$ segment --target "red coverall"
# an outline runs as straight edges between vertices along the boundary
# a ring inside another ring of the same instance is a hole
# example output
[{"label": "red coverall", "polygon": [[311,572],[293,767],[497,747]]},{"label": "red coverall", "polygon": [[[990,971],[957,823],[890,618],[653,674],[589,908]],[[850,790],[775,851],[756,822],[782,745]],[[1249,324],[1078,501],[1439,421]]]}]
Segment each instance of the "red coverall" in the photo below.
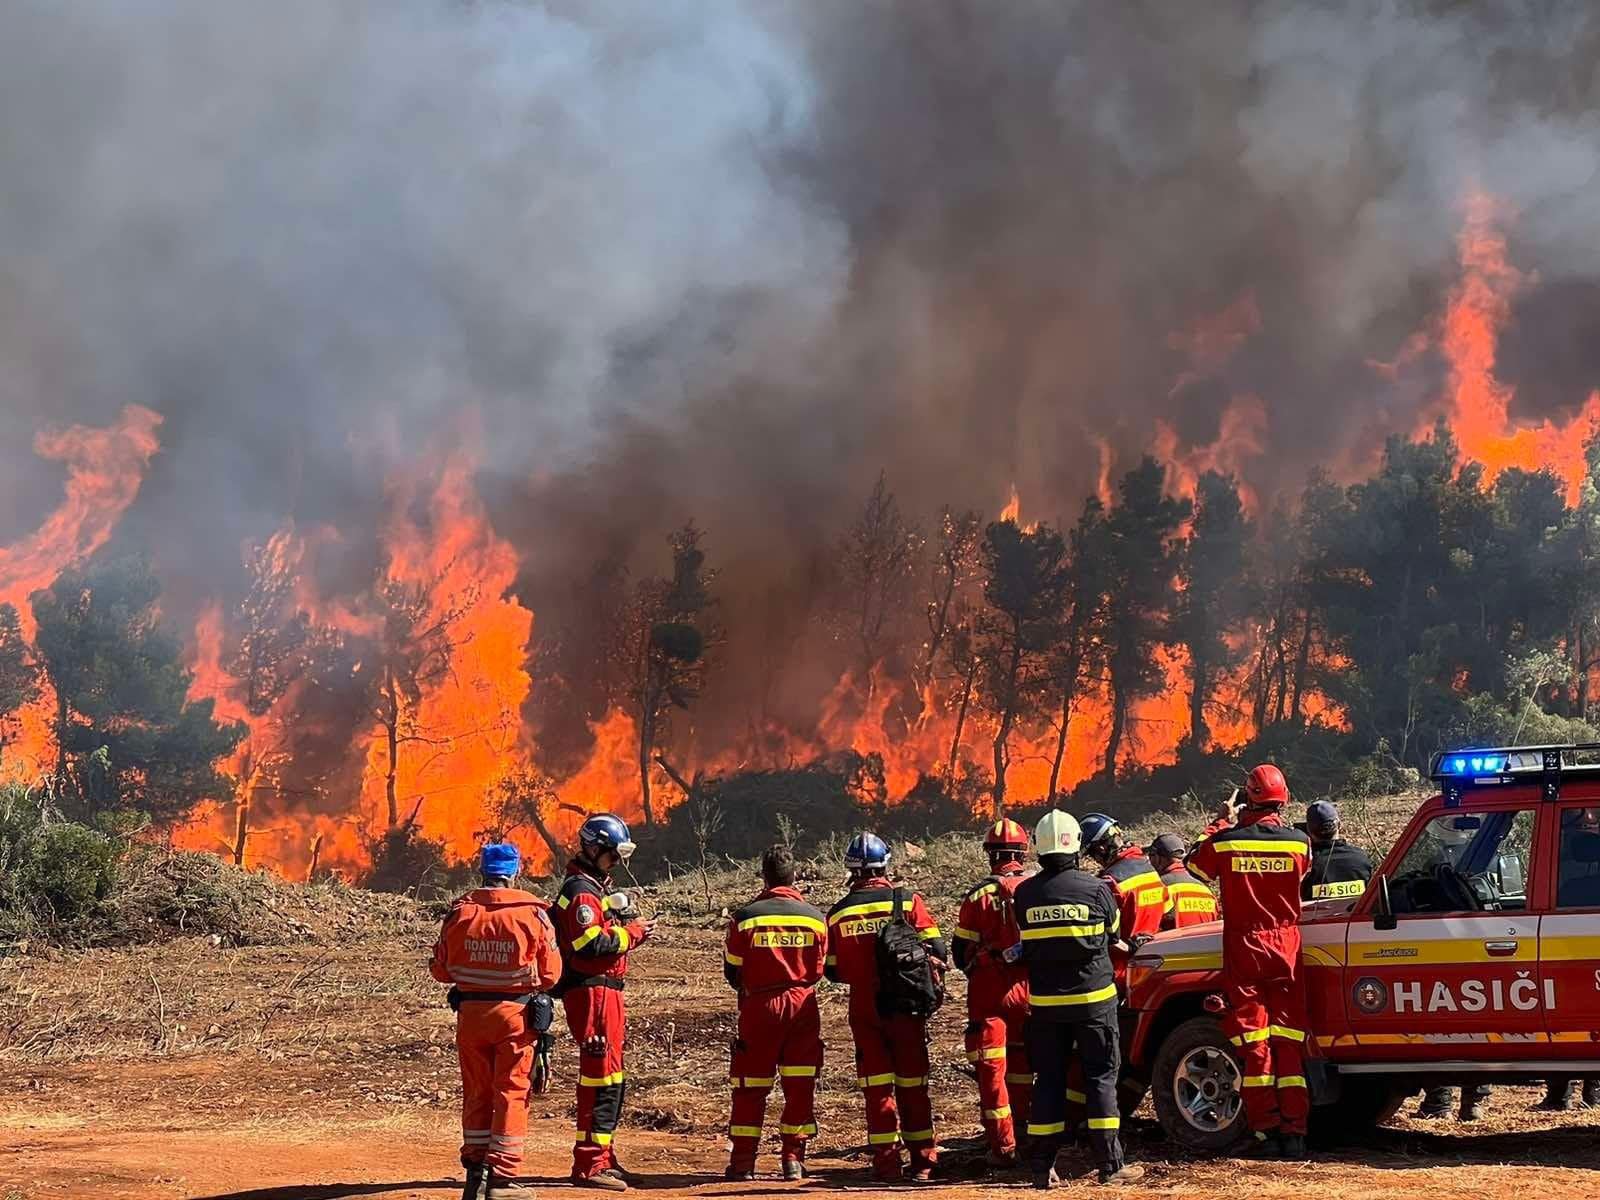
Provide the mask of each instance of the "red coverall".
[{"label": "red coverall", "polygon": [[1021,862],[1006,862],[967,895],[961,907],[952,947],[956,966],[968,975],[966,1043],[967,1060],[975,1065],[982,1118],[991,1151],[998,1156],[1011,1156],[1017,1149],[1015,1126],[1027,1122],[1033,1079],[1026,1051],[1024,1031],[1030,1007],[1026,965],[1004,963],[1002,952],[1018,943],[1020,935],[1013,907],[1015,888],[1026,877]]},{"label": "red coverall", "polygon": [[1188,869],[1202,880],[1218,879],[1223,913],[1223,979],[1231,1010],[1225,1023],[1242,1060],[1246,1116],[1254,1132],[1305,1135],[1309,1105],[1303,1062],[1306,1004],[1300,966],[1301,881],[1309,865],[1310,849],[1306,835],[1285,825],[1276,811],[1246,810],[1237,826],[1218,820],[1188,858]]},{"label": "red coverall", "polygon": [[[901,1177],[900,1142],[908,1146],[914,1171],[929,1168],[938,1161],[928,1087],[929,1060],[927,1022],[904,1015],[884,1016],[879,1013],[876,956],[876,933],[890,918],[894,901],[889,879],[876,876],[856,883],[828,914],[829,944],[826,967],[827,978],[850,987],[849,1018],[856,1054],[858,1082],[864,1093],[869,1143],[877,1176],[885,1180]],[[939,930],[920,895],[901,888],[906,919],[919,930],[935,957],[948,961],[947,951]]]},{"label": "red coverall", "polygon": [[1166,890],[1166,903],[1161,924],[1163,930],[1186,927],[1217,920],[1218,908],[1215,897],[1208,886],[1195,879],[1182,865],[1173,865],[1161,878]]},{"label": "red coverall", "polygon": [[611,881],[586,862],[576,858],[568,864],[566,878],[554,907],[563,963],[560,987],[569,1030],[580,1051],[573,1178],[590,1178],[617,1165],[612,1146],[625,1095],[624,1055],[626,1020],[623,992],[628,952],[644,933],[640,922],[622,923],[613,912]]},{"label": "red coverall", "polygon": [[557,981],[560,962],[545,902],[522,890],[507,888],[479,888],[456,900],[445,920],[430,962],[430,972],[437,981],[453,984],[461,998],[457,1014],[456,1040],[463,1086],[461,1161],[467,1167],[485,1164],[496,1175],[513,1179],[519,1175],[527,1126],[527,1107],[532,1061],[537,1035],[528,1026],[525,1004],[533,993],[549,990]]},{"label": "red coverall", "polygon": [[[1100,873],[1100,877],[1108,883],[1118,906],[1122,941],[1130,945],[1139,935],[1152,935],[1159,931],[1166,900],[1166,892],[1161,880],[1140,847],[1128,847]],[[1112,945],[1111,956],[1116,982],[1124,994],[1129,952]]]},{"label": "red coverall", "polygon": [[823,1051],[818,1004],[814,988],[823,976],[828,931],[823,915],[790,886],[767,889],[730,918],[725,945],[725,976],[739,992],[739,1026],[731,1057],[732,1106],[730,1129],[732,1148],[730,1167],[736,1171],[754,1171],[767,1097],[775,1081],[781,1081],[784,1103],[780,1123],[783,1160],[804,1161],[807,1139],[816,1134],[814,1097]]}]

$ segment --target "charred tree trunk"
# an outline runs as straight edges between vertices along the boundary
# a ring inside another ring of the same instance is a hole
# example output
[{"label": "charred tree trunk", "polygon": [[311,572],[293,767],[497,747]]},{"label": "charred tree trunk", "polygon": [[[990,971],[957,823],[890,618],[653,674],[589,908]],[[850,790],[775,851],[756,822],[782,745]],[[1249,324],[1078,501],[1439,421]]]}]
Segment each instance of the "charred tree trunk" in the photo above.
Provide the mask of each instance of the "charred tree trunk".
[{"label": "charred tree trunk", "polygon": [[236,818],[236,826],[232,854],[234,865],[240,867],[244,866],[245,854],[249,828],[251,804],[247,793],[239,802]]},{"label": "charred tree trunk", "polygon": [[1056,750],[1053,758],[1049,782],[1047,801],[1053,802],[1058,793],[1059,783],[1069,739],[1070,723],[1076,695],[1079,664],[1075,658],[1068,663],[1067,679],[1063,687],[1061,711]]},{"label": "charred tree trunk", "polygon": [[56,722],[57,759],[55,771],[55,779],[58,798],[65,791],[67,784],[67,736],[69,725],[69,715],[67,701],[62,691],[58,686]]},{"label": "charred tree trunk", "polygon": [[954,780],[958,762],[959,751],[972,695],[979,659],[974,655],[970,661],[964,679],[963,688],[957,710],[950,752],[946,772],[948,779]]},{"label": "charred tree trunk", "polygon": [[1576,711],[1571,714],[1581,720],[1587,720],[1589,672],[1584,633],[1584,621],[1580,618],[1574,632],[1574,642],[1576,653],[1576,672],[1574,692]]},{"label": "charred tree trunk", "polygon": [[1264,727],[1271,689],[1270,648],[1276,627],[1276,618],[1273,623],[1265,630],[1256,659],[1252,715],[1254,727],[1258,731]]},{"label": "charred tree trunk", "polygon": [[1112,720],[1106,747],[1103,770],[1107,781],[1114,783],[1116,764],[1125,730],[1128,704],[1124,691],[1122,680],[1119,671],[1113,670],[1111,674],[1112,706]]},{"label": "charred tree trunk", "polygon": [[641,716],[638,758],[642,808],[646,826],[654,825],[654,815],[652,799],[650,774],[652,753],[655,733],[655,721],[653,712],[647,710]]},{"label": "charred tree trunk", "polygon": [[1304,623],[1294,670],[1292,692],[1289,710],[1291,720],[1298,724],[1302,719],[1302,715],[1306,676],[1309,668],[1309,659],[1313,637],[1313,624],[1311,612],[1308,608],[1304,614]]},{"label": "charred tree trunk", "polygon": [[320,863],[320,855],[323,838],[321,832],[313,835],[310,844],[310,857],[305,879],[306,884],[313,883]]},{"label": "charred tree trunk", "polygon": [[386,684],[386,698],[387,706],[384,716],[387,758],[386,783],[386,797],[390,829],[399,826],[397,787],[399,747],[398,729],[400,720],[400,699],[397,682],[391,673]]},{"label": "charred tree trunk", "polygon": [[1013,639],[1005,691],[1006,702],[1002,711],[993,746],[994,779],[992,792],[994,813],[997,820],[1004,816],[1006,808],[1006,773],[1009,763],[1009,737],[1014,725],[1018,704],[1017,690],[1022,660],[1022,632],[1018,623],[1013,622]]},{"label": "charred tree trunk", "polygon": [[1191,647],[1191,683],[1189,700],[1190,732],[1190,741],[1193,752],[1198,754],[1203,752],[1211,737],[1204,711],[1209,689],[1210,668],[1206,656],[1196,647]]}]

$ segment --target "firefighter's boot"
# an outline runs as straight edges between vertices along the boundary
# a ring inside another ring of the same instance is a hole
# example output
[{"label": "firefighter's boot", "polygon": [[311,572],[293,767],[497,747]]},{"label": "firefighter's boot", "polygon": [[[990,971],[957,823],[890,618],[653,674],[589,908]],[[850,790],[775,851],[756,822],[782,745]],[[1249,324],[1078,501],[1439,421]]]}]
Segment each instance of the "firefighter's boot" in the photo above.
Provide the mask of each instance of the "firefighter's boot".
[{"label": "firefighter's boot", "polygon": [[1303,1135],[1295,1134],[1284,1134],[1280,1140],[1280,1156],[1287,1161],[1305,1161],[1308,1157],[1308,1152],[1306,1139]]},{"label": "firefighter's boot", "polygon": [[1250,1142],[1241,1150],[1240,1157],[1255,1160],[1270,1160],[1279,1159],[1282,1155],[1282,1148],[1279,1134],[1275,1130],[1269,1132],[1257,1131],[1253,1133]]},{"label": "firefighter's boot", "polygon": [[791,1156],[782,1159],[782,1178],[788,1182],[796,1182],[803,1181],[807,1175],[803,1159]]},{"label": "firefighter's boot", "polygon": [[629,1183],[618,1174],[610,1170],[604,1170],[593,1176],[571,1176],[571,1182],[574,1187],[595,1190],[603,1190],[615,1192],[624,1192],[629,1190]]},{"label": "firefighter's boot", "polygon": [[531,1200],[534,1194],[534,1185],[530,1182],[501,1176],[491,1171],[487,1178],[486,1200]]},{"label": "firefighter's boot", "polygon": [[1536,1107],[1541,1110],[1562,1112],[1571,1110],[1574,1106],[1575,1081],[1568,1079],[1553,1079],[1548,1082],[1546,1096]]},{"label": "firefighter's boot", "polygon": [[467,1165],[466,1170],[466,1178],[463,1190],[461,1194],[461,1200],[479,1200],[487,1178],[487,1168],[482,1163]]},{"label": "firefighter's boot", "polygon": [[1145,1174],[1145,1167],[1133,1164],[1125,1164],[1115,1169],[1103,1168],[1098,1172],[1098,1182],[1105,1186],[1115,1186],[1131,1184],[1143,1178]]},{"label": "firefighter's boot", "polygon": [[1035,1167],[1032,1174],[1032,1187],[1037,1190],[1049,1190],[1060,1185],[1060,1180],[1053,1165],[1041,1167]]},{"label": "firefighter's boot", "polygon": [[1583,1082],[1581,1095],[1583,1104],[1588,1107],[1600,1107],[1600,1079],[1588,1079]]},{"label": "firefighter's boot", "polygon": [[1462,1087],[1459,1119],[1463,1122],[1472,1122],[1482,1119],[1485,1104],[1489,1095],[1489,1088],[1485,1085],[1468,1085]]},{"label": "firefighter's boot", "polygon": [[1440,1119],[1448,1116],[1451,1108],[1452,1090],[1449,1086],[1429,1087],[1424,1091],[1424,1097],[1415,1114],[1417,1118],[1428,1120]]}]

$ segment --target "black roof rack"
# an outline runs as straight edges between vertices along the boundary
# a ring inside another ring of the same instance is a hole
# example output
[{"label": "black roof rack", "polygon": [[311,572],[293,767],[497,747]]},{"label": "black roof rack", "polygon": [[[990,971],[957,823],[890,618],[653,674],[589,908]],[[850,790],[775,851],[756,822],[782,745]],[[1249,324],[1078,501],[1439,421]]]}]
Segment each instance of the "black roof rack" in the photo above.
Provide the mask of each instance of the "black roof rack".
[{"label": "black roof rack", "polygon": [[1536,775],[1540,779],[1545,800],[1554,800],[1559,797],[1562,772],[1580,767],[1586,771],[1600,769],[1600,761],[1579,762],[1579,755],[1600,756],[1600,742],[1559,744],[1486,747],[1437,753],[1430,761],[1430,778],[1442,784],[1447,806],[1458,806],[1466,788],[1526,782]]}]

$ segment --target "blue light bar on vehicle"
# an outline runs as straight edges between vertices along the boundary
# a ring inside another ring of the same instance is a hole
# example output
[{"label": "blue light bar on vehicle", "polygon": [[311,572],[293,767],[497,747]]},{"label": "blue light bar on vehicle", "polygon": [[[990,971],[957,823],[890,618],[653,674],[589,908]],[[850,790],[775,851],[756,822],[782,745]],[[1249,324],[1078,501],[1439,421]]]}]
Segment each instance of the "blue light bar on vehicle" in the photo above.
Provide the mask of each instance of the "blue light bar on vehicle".
[{"label": "blue light bar on vehicle", "polygon": [[1467,751],[1446,756],[1441,764],[1449,774],[1468,777],[1489,774],[1497,774],[1508,767],[1507,757],[1500,754],[1488,754],[1476,751]]}]

